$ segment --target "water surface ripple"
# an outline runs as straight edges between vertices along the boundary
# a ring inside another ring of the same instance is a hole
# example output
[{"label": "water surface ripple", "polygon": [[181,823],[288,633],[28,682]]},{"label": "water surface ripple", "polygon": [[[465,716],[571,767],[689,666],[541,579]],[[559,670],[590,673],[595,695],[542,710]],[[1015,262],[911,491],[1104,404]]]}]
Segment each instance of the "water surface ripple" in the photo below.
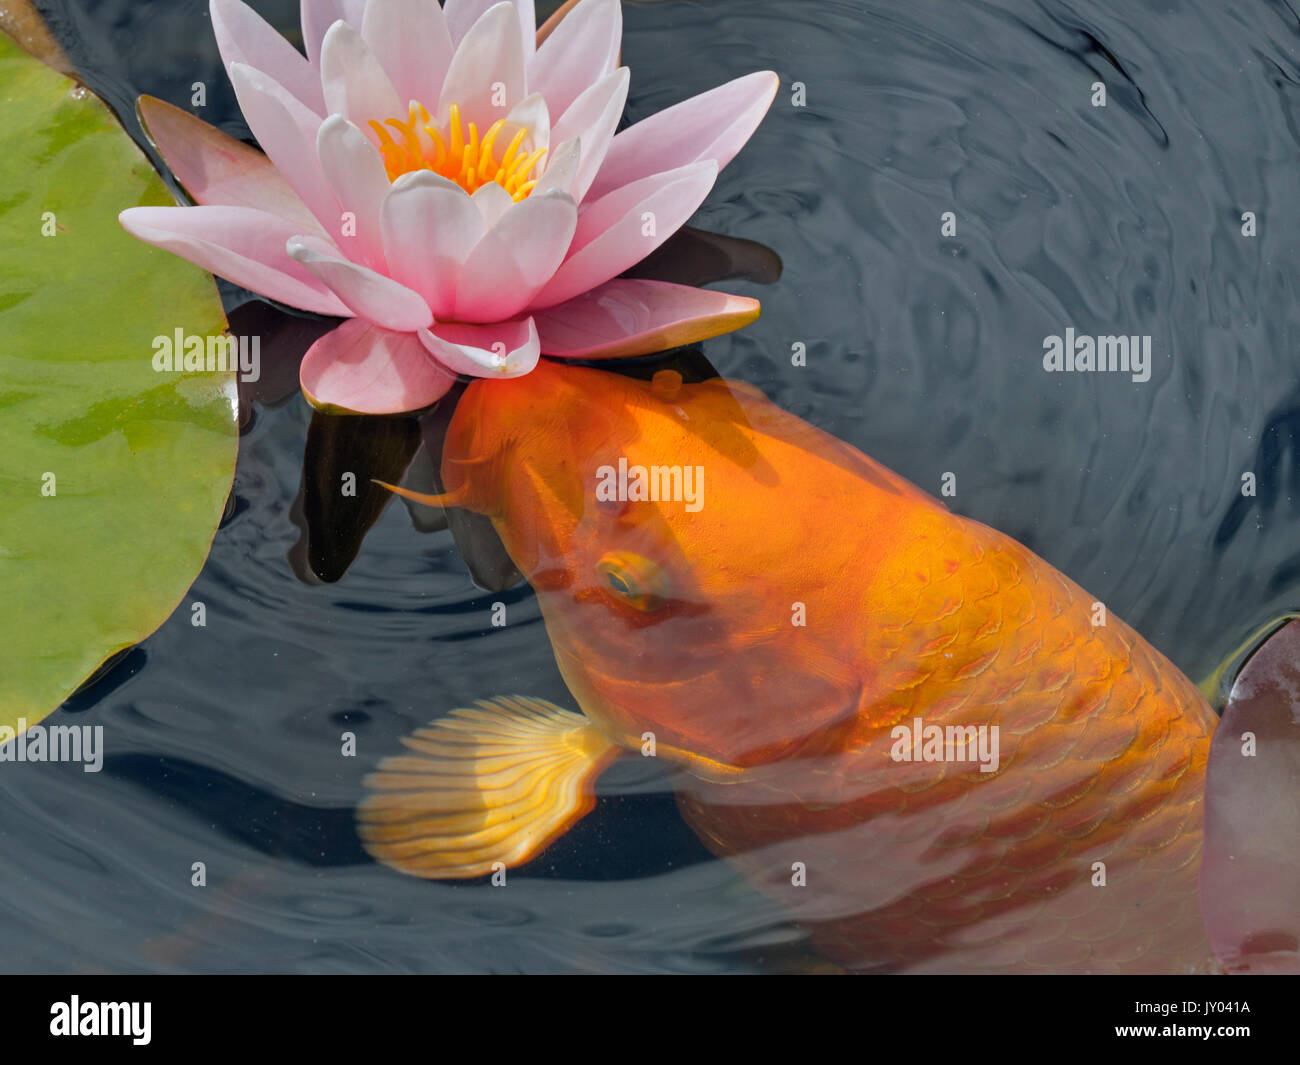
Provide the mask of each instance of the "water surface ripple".
[{"label": "water surface ripple", "polygon": [[[783,85],[770,117],[720,181],[694,225],[769,244],[786,265],[775,286],[729,285],[765,302],[760,322],[703,348],[721,373],[755,382],[778,402],[935,492],[945,471],[958,475],[953,508],[1014,535],[1103,600],[1196,679],[1258,624],[1300,606],[1300,547],[1294,539],[1300,459],[1297,113],[1300,18],[1287,2],[1052,3],[1048,2],[625,1],[630,121],[751,69],[774,68]],[[480,697],[520,691],[571,706],[527,588],[496,597],[473,587],[447,532],[417,533],[403,507],[389,506],[341,582],[308,586],[288,564],[309,410],[296,398],[257,412],[241,441],[234,509],[186,603],[161,630],[48,722],[103,724],[109,756],[98,776],[71,766],[8,765],[0,775],[0,969],[22,971],[753,971],[799,955],[801,934],[704,850],[679,820],[666,777],[635,767],[609,775],[597,810],[506,888],[409,880],[368,861],[351,827],[362,776],[415,725]],[[207,118],[240,137],[247,135],[220,67],[204,2],[66,0],[41,4],[90,82],[128,119],[140,91],[186,106],[196,80],[208,84]],[[1072,326],[1080,334],[1151,334],[1152,380],[1043,373],[1042,339]],[[282,30],[296,32],[297,0],[255,4]],[[511,625],[490,628],[490,603],[506,598]],[[339,757],[342,732],[357,733],[359,757]],[[191,602],[207,604],[207,628],[190,627]],[[940,237],[942,212],[956,213],[957,237]],[[792,344],[807,344],[808,367],[790,366]],[[1258,476],[1258,496],[1242,498],[1241,473]],[[1242,237],[1242,212],[1255,212],[1259,236]],[[191,866],[206,863],[208,887],[191,887]],[[1093,82],[1107,85],[1107,107],[1090,106]],[[805,84],[807,107],[791,106],[793,82]]]}]

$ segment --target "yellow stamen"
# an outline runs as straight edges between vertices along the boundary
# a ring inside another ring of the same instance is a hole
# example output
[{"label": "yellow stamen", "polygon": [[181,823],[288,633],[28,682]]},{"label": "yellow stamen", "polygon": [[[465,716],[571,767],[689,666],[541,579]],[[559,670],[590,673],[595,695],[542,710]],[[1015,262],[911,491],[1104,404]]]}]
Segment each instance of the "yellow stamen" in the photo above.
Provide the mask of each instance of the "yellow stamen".
[{"label": "yellow stamen", "polygon": [[458,172],[461,166],[464,144],[464,136],[461,124],[458,104],[452,103],[450,107],[449,124],[449,162]]},{"label": "yellow stamen", "polygon": [[480,160],[478,176],[479,183],[487,183],[489,172],[495,169],[491,155],[493,144],[498,134],[505,126],[505,120],[497,120],[489,129],[485,135],[480,150]]},{"label": "yellow stamen", "polygon": [[441,171],[448,159],[448,150],[439,132],[432,126],[426,125],[425,130],[431,137],[434,143],[436,155],[431,168],[436,172]]},{"label": "yellow stamen", "polygon": [[[469,123],[470,141],[464,153],[461,180],[467,187],[472,181],[476,188],[477,183],[475,179],[478,162],[479,140],[477,128],[474,123]],[[467,191],[472,191],[468,186]]]},{"label": "yellow stamen", "polygon": [[369,124],[375,131],[380,140],[380,149],[382,153],[387,174],[391,182],[406,171],[405,163],[406,155],[394,141],[388,131],[379,122],[372,120]]},{"label": "yellow stamen", "polygon": [[505,186],[507,192],[515,193],[529,175],[534,167],[545,154],[545,149],[539,149],[516,163],[510,174]]},{"label": "yellow stamen", "polygon": [[415,125],[416,117],[414,113],[415,109],[413,104],[410,123],[404,123],[396,119],[388,119],[385,124],[401,132],[404,146],[408,155],[418,158],[423,157],[423,149],[418,137]]},{"label": "yellow stamen", "polygon": [[517,202],[527,197],[536,185],[544,166],[546,149],[526,150],[528,131],[522,128],[512,130],[509,143],[500,159],[496,158],[497,142],[509,124],[503,119],[496,120],[481,137],[476,123],[463,123],[459,104],[449,105],[446,127],[434,125],[426,108],[418,101],[410,101],[408,117],[373,120],[367,123],[377,136],[388,178],[393,181],[405,174],[420,170],[429,170],[454,182],[471,194],[484,185],[493,182],[499,185]]},{"label": "yellow stamen", "polygon": [[501,170],[504,172],[509,171],[517,153],[527,133],[521,129],[516,134],[510,143],[501,164]]}]

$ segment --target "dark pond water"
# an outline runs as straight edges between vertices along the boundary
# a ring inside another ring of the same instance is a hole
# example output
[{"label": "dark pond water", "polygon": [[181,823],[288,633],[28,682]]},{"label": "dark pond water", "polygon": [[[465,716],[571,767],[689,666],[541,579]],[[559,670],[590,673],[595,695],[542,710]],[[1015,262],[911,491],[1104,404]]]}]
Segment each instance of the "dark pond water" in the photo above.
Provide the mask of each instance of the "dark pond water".
[{"label": "dark pond water", "polygon": [[[767,244],[785,264],[775,284],[732,281],[726,287],[764,300],[761,321],[702,350],[719,372],[760,385],[777,402],[935,492],[945,471],[958,475],[953,508],[1013,535],[1106,602],[1196,680],[1258,626],[1300,606],[1300,377],[1297,107],[1300,103],[1300,16],[1286,2],[850,2],[846,0],[625,1],[624,61],[633,69],[629,121],[752,69],[776,69],[784,85],[770,116],[722,178],[694,225]],[[505,889],[407,879],[369,861],[351,825],[362,777],[415,725],[479,698],[520,691],[572,707],[527,585],[497,594],[476,589],[448,531],[420,532],[403,506],[387,507],[341,580],[305,582],[298,501],[311,411],[298,396],[255,407],[243,434],[231,511],[185,604],[166,625],[49,720],[103,724],[109,754],[98,776],[71,766],[16,766],[0,780],[0,964],[4,969],[195,971],[750,971],[799,963],[803,935],[704,849],[680,821],[665,779],[638,767],[606,776],[597,810]],[[204,2],[40,1],[90,85],[128,119],[142,91],[185,105],[197,80],[209,86],[207,118],[247,136],[220,67]],[[1043,373],[1042,339],[1072,326],[1080,333],[1152,335],[1152,379]],[[285,33],[296,33],[296,2],[255,4]],[[494,601],[507,602],[511,624],[493,630],[488,615]],[[340,757],[340,733],[358,735],[358,757]],[[207,863],[208,888],[190,887],[192,862]],[[190,626],[192,602],[206,603],[207,628]],[[1107,107],[1090,106],[1092,82],[1107,84]],[[956,212],[957,237],[940,236],[943,211]],[[792,344],[807,344],[808,366],[791,366]],[[1244,211],[1256,213],[1258,236],[1241,235]],[[1259,479],[1255,498],[1239,491],[1245,471]],[[806,107],[792,106],[792,83],[806,85]]]}]

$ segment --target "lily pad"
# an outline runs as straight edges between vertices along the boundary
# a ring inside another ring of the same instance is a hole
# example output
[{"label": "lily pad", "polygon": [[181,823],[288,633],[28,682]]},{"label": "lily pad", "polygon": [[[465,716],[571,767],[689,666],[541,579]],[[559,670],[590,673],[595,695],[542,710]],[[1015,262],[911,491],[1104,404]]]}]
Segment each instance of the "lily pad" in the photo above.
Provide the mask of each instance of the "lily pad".
[{"label": "lily pad", "polygon": [[1269,638],[1247,662],[1237,678],[1211,746],[1207,774],[1204,823],[1205,843],[1201,876],[1202,911],[1215,952],[1230,974],[1300,974],[1300,864],[1296,857],[1300,826],[1300,621],[1292,621]]},{"label": "lily pad", "polygon": [[226,326],[212,276],[126,235],[116,218],[124,207],[174,203],[145,157],[99,98],[22,51],[10,37],[0,34],[0,295],[0,589],[0,727],[30,726],[51,712],[106,659],[152,633],[178,605],[203,564],[232,483],[237,441],[235,373],[154,370],[155,337],[218,337]]}]

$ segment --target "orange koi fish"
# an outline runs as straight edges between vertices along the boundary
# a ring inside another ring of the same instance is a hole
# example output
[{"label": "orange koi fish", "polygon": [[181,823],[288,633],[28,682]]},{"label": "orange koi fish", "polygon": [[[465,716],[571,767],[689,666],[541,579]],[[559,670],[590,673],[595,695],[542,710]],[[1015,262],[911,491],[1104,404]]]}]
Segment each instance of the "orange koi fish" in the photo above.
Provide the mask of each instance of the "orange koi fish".
[{"label": "orange koi fish", "polygon": [[1011,538],[960,515],[856,450],[773,405],[751,386],[717,379],[691,384],[669,370],[646,382],[594,369],[545,363],[519,379],[471,383],[452,419],[443,454],[444,495],[412,497],[489,516],[516,565],[535,589],[559,668],[582,713],[523,698],[491,699],[438,720],[404,741],[410,752],[382,763],[358,812],[363,841],[378,860],[419,877],[472,877],[527,861],[593,807],[593,780],[620,752],[651,753],[678,766],[677,805],[699,838],[787,908],[827,957],[853,970],[975,972],[1194,972],[1214,969],[1196,898],[1204,780],[1215,715],[1193,683],[1094,598]]}]

